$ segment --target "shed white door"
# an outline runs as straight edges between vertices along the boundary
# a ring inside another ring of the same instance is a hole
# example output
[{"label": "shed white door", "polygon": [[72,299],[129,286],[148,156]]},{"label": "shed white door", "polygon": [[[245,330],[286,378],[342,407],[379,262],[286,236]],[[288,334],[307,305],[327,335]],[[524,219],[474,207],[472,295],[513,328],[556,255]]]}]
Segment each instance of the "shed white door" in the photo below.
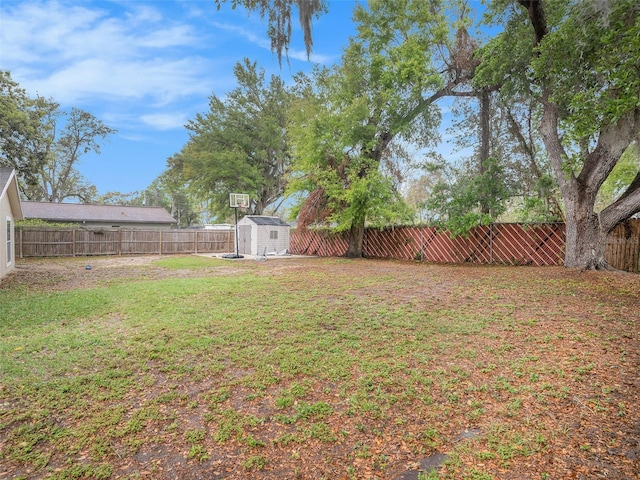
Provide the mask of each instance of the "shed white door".
[{"label": "shed white door", "polygon": [[239,254],[251,254],[251,233],[252,227],[249,225],[239,225],[238,230],[239,228]]}]

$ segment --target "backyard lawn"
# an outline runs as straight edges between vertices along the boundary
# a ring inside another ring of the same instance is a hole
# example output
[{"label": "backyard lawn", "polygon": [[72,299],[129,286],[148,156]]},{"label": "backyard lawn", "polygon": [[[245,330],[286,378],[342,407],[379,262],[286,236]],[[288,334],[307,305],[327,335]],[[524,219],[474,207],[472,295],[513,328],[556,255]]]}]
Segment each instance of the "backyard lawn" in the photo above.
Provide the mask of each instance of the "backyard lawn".
[{"label": "backyard lawn", "polygon": [[409,262],[305,258],[270,258],[266,262],[227,260],[194,256],[168,257],[107,257],[20,260],[16,271],[0,282],[0,478],[15,479],[393,479],[640,479],[640,274],[582,272],[557,268],[433,265]]}]

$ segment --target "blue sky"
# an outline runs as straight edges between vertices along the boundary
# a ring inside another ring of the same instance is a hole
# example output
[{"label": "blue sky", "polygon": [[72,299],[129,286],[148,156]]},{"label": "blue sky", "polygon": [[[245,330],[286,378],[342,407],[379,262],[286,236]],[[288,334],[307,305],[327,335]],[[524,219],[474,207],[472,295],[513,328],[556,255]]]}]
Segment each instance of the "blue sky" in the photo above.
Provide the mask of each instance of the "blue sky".
[{"label": "blue sky", "polygon": [[[116,0],[110,1],[68,0],[0,0],[0,68],[10,71],[13,79],[32,96],[38,95],[56,100],[65,111],[74,106],[87,111],[118,132],[103,144],[101,154],[84,156],[77,168],[102,194],[112,191],[127,193],[144,189],[165,169],[167,158],[180,150],[189,137],[183,125],[197,113],[208,111],[208,97],[212,94],[222,97],[236,85],[232,66],[245,57],[257,62],[269,74],[280,74],[287,82],[296,71],[310,71],[312,64],[307,59],[296,15],[288,65],[285,59],[280,69],[276,55],[271,52],[265,24],[257,13],[249,14],[240,8],[233,10],[228,2],[218,11],[213,0]],[[351,0],[329,0],[329,13],[314,21],[314,48],[311,61],[328,65],[338,62],[349,37],[356,33],[350,15],[356,2]]]}]

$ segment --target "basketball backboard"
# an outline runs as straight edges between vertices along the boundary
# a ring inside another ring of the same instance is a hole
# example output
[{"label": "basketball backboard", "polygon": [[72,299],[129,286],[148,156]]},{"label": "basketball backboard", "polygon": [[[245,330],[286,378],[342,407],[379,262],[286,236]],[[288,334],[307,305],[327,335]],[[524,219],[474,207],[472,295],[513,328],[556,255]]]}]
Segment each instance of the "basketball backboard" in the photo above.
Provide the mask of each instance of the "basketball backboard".
[{"label": "basketball backboard", "polygon": [[230,208],[248,208],[250,204],[249,196],[248,194],[230,193]]}]

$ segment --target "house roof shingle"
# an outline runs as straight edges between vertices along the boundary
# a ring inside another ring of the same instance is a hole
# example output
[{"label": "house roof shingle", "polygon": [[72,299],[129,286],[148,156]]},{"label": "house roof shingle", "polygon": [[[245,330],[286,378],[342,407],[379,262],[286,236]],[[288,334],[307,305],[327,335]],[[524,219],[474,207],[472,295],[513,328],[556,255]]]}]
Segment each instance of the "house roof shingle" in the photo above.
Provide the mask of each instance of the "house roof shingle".
[{"label": "house roof shingle", "polygon": [[145,207],[110,205],[98,205],[42,202],[22,202],[24,217],[59,222],[100,222],[117,224],[136,223],[167,224],[177,223],[163,207]]}]

